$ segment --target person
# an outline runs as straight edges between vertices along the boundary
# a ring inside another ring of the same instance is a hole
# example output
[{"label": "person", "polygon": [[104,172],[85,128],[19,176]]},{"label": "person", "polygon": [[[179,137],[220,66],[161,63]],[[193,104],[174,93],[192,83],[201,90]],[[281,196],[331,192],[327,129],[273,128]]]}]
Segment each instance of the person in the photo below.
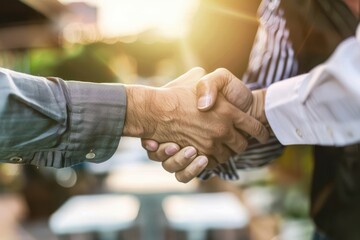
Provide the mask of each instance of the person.
[{"label": "person", "polygon": [[[356,0],[307,0],[297,1],[263,0],[258,10],[259,25],[246,72],[237,72],[252,90],[267,87],[281,80],[307,72],[312,68],[325,61],[340,42],[354,34],[359,21],[360,11],[360,2]],[[317,230],[313,239],[360,239],[360,232],[357,226],[360,216],[360,209],[357,201],[360,191],[359,167],[360,161],[359,144],[355,143],[342,147],[314,145],[314,166],[311,196],[311,214],[317,226]],[[219,164],[217,168],[210,171],[205,169],[199,177],[204,178],[217,175],[224,179],[238,179],[236,169],[261,166],[276,158],[281,150],[274,141],[270,139],[270,144],[262,145],[257,143],[250,145],[246,151],[229,159],[228,164]],[[163,166],[172,164],[169,160],[164,160],[170,156],[164,151],[166,144],[161,144],[157,152],[149,152],[150,156],[163,158]],[[192,33],[207,36],[201,30],[207,28],[203,21]],[[326,138],[332,139],[333,129],[322,126]],[[157,146],[156,142],[143,141],[143,145],[153,151]],[[331,69],[339,69],[345,66],[340,62],[347,58],[346,56]],[[235,1],[226,1],[222,6],[237,6]],[[225,7],[221,12],[232,12],[231,16],[242,16],[242,14],[237,14]],[[353,132],[344,131],[345,139],[351,139]],[[216,39],[212,38],[208,43],[219,45],[220,38]],[[341,106],[337,111],[349,110],[347,104]],[[350,84],[357,88],[357,79],[352,78]],[[203,41],[199,49],[207,49],[206,41]],[[191,179],[191,172],[186,172],[187,180]],[[225,44],[224,49],[236,47],[236,45],[229,46]],[[205,64],[211,62],[206,57],[203,59]],[[210,0],[202,2],[213,3],[218,1]],[[216,24],[207,29],[212,30],[216,28]],[[214,33],[210,36],[221,36],[223,35]],[[320,85],[329,83],[327,81],[321,81]],[[334,114],[329,111],[324,111],[327,115]],[[175,160],[181,163],[182,156]],[[334,77],[329,73],[326,79]],[[306,136],[300,130],[298,135]],[[315,94],[313,101],[319,100]],[[353,108],[353,113],[357,113],[357,108]],[[245,37],[251,34],[240,33]],[[335,88],[343,88],[341,84]],[[342,73],[347,73],[347,67]],[[234,56],[227,58],[234,60]],[[330,93],[336,97],[337,93]],[[240,22],[242,18],[235,19]],[[216,18],[212,16],[210,21]],[[227,29],[223,25],[221,29]],[[197,42],[201,42],[200,36]],[[238,43],[243,41],[238,39]],[[186,167],[182,172],[186,171]]]},{"label": "person", "polygon": [[[268,131],[260,122],[241,111],[225,100],[219,100],[217,104],[212,110],[205,113],[197,110],[194,102],[196,98],[194,89],[198,80],[206,73],[200,68],[193,69],[161,88],[155,88],[133,85],[111,84],[97,84],[63,80],[58,78],[44,78],[16,72],[0,68],[0,158],[2,162],[25,163],[39,166],[66,167],[85,161],[101,162],[111,157],[117,148],[121,136],[153,138],[160,142],[173,141],[181,145],[195,145],[198,151],[220,162],[229,157],[232,152],[241,152],[245,147],[244,138],[238,130],[257,136],[259,141],[264,142],[268,139]],[[207,159],[203,158],[199,163],[199,168],[207,164]],[[252,94],[243,97],[250,102]],[[227,116],[226,121],[220,116]]]},{"label": "person", "polygon": [[[272,84],[269,88],[252,91],[253,99],[247,113],[268,127],[282,145],[302,145],[345,146],[360,142],[360,131],[358,127],[360,123],[360,112],[357,108],[360,104],[360,82],[357,82],[360,77],[360,25],[358,26],[357,37],[349,38],[340,44],[328,61],[316,67],[309,73],[291,78]],[[218,69],[198,82],[197,88],[198,106],[199,111],[207,111],[213,107],[220,91],[226,92],[225,98],[236,106],[240,106],[242,99],[238,97],[239,92],[249,94],[250,90],[238,90],[234,84],[241,81],[225,69]],[[198,176],[192,169],[192,161],[197,159],[187,159],[184,154],[189,147],[181,149],[176,143],[168,143],[160,145],[156,142],[149,140],[143,140],[144,147],[148,150],[151,159],[162,161],[164,169],[170,172],[175,172],[175,176],[181,182],[187,182]],[[201,99],[208,99],[207,104],[203,105]],[[181,171],[183,175],[176,175]]]}]

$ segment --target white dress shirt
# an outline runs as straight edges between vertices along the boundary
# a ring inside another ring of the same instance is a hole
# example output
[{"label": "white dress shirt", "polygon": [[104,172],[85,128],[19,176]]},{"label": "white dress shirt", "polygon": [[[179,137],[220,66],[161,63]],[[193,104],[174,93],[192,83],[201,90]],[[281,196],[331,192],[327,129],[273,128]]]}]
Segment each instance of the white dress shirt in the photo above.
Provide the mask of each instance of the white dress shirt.
[{"label": "white dress shirt", "polygon": [[270,125],[274,133],[278,139],[283,145],[300,144],[312,144],[342,146],[354,143],[360,142],[360,24],[357,30],[357,36],[349,38],[341,43],[327,62],[314,68],[309,74],[302,75],[283,81],[272,84],[267,91],[265,103],[265,112]]}]

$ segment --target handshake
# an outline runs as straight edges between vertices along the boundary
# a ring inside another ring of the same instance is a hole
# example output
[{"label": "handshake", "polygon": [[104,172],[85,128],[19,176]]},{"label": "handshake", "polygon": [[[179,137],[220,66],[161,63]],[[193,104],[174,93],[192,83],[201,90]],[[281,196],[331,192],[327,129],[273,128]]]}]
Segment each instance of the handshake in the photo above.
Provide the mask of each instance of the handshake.
[{"label": "handshake", "polygon": [[127,108],[123,136],[140,137],[142,141],[143,146],[148,152],[150,159],[161,161],[164,169],[175,174],[178,181],[187,182],[194,178],[206,168],[214,168],[217,164],[226,162],[233,155],[241,153],[247,148],[248,139],[251,135],[263,144],[269,139],[269,131],[264,108],[266,90],[259,90],[251,92],[242,82],[226,69],[219,69],[207,75],[202,68],[194,68],[175,80],[160,88],[155,88],[130,85],[126,86],[127,100]]}]

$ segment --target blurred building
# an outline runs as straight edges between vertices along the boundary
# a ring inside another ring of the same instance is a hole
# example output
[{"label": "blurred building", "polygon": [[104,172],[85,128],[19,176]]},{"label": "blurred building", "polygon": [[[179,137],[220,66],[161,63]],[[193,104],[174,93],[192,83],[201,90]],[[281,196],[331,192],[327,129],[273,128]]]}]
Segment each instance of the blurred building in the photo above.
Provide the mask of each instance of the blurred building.
[{"label": "blurred building", "polygon": [[66,7],[55,0],[42,1],[36,0],[26,0],[22,1],[16,0],[3,0],[2,3],[4,7],[0,8],[0,50],[17,49],[22,49],[36,47],[46,47],[59,45],[59,29],[56,23],[63,13],[67,11]]}]

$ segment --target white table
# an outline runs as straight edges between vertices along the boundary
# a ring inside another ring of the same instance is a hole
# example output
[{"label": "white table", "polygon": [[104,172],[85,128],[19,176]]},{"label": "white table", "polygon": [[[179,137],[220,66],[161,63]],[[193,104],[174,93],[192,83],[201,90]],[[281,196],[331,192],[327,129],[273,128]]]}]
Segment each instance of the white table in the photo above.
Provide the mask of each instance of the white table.
[{"label": "white table", "polygon": [[49,222],[50,227],[53,232],[58,235],[69,235],[79,233],[97,232],[100,236],[101,239],[116,239],[116,234],[121,231],[133,226],[138,215],[140,205],[139,201],[135,196],[127,195],[103,194],[105,195],[96,195],[76,196],[71,198],[60,207],[56,212],[51,215]]},{"label": "white table", "polygon": [[105,189],[111,192],[133,194],[137,196],[141,201],[142,206],[139,220],[142,240],[163,240],[164,235],[163,231],[165,227],[161,204],[164,197],[170,194],[191,193],[196,192],[198,185],[198,181],[194,180],[186,184],[181,183],[177,181],[174,175],[167,172],[162,168],[160,163],[150,163],[129,165],[125,165],[119,168],[109,172],[109,174],[104,181]]},{"label": "white table", "polygon": [[112,192],[126,192],[130,193],[151,194],[161,193],[176,192],[192,192],[196,190],[198,186],[198,182],[194,180],[186,184],[178,182],[173,174],[167,172],[162,168],[160,163],[145,163],[141,164],[124,165],[120,168],[110,171],[108,176],[105,180],[105,189]]},{"label": "white table", "polygon": [[171,229],[186,231],[189,240],[201,240],[206,239],[206,231],[212,229],[241,229],[247,226],[249,222],[249,216],[247,210],[236,196],[230,193],[223,192],[225,193],[204,193],[185,195],[174,195],[165,198],[163,202],[163,209]]}]

